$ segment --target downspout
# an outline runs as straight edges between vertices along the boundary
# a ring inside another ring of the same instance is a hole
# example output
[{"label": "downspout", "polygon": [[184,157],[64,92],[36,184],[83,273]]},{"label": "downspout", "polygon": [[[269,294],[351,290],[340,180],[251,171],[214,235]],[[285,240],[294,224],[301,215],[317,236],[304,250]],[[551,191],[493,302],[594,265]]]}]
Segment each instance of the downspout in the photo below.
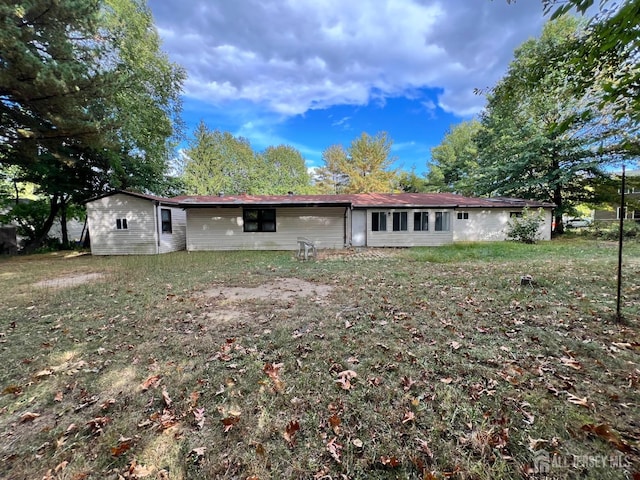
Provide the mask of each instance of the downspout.
[{"label": "downspout", "polygon": [[158,214],[157,216],[159,203],[156,199],[156,201],[154,201],[154,223],[156,238],[156,254],[160,254],[160,228],[158,220]]},{"label": "downspout", "polygon": [[348,207],[345,207],[344,222],[344,227],[343,232],[344,230],[343,246],[346,247],[350,246],[351,242],[351,240],[347,244],[347,227],[349,226],[349,234],[350,239],[351,239],[353,234],[352,232],[352,220],[350,221],[351,225],[349,225],[348,226],[349,211],[350,207],[352,210],[352,206]]}]

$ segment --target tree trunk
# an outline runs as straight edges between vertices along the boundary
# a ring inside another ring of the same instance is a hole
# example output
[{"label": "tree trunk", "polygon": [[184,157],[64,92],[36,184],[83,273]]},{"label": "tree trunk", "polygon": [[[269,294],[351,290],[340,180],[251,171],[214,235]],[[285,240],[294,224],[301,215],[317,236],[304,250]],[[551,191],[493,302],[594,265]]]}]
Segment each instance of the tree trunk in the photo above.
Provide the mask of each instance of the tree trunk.
[{"label": "tree trunk", "polygon": [[562,189],[560,186],[556,186],[554,190],[554,198],[553,200],[556,205],[556,212],[558,212],[555,216],[555,234],[564,234],[563,215],[563,204]]},{"label": "tree trunk", "polygon": [[63,194],[60,203],[60,218],[62,241],[62,245],[64,249],[69,248],[69,242],[67,224],[67,204]]},{"label": "tree trunk", "polygon": [[35,238],[32,242],[26,244],[23,249],[23,253],[32,253],[37,249],[43,246],[50,230],[59,211],[60,206],[58,194],[54,194],[50,201],[50,210],[49,215],[42,226],[37,231]]}]

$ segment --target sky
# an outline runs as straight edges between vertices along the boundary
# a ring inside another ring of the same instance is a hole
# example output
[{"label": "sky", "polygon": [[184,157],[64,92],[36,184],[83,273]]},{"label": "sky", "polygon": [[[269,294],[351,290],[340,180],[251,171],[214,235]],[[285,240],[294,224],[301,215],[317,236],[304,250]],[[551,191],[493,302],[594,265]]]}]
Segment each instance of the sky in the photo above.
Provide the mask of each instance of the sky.
[{"label": "sky", "polygon": [[292,146],[301,152],[309,168],[322,166],[322,152],[334,143],[346,147],[364,132],[372,136],[384,131],[393,142],[394,167],[420,174],[427,172],[431,149],[439,144],[451,126],[474,117],[483,107],[486,99],[473,91],[493,86],[504,74],[516,48],[528,39],[540,35],[544,21],[541,0],[520,0],[509,4],[505,0],[148,0],[166,54],[187,71],[183,97],[183,115],[187,140],[201,119],[212,130],[216,129],[247,138],[255,151],[282,144]]}]

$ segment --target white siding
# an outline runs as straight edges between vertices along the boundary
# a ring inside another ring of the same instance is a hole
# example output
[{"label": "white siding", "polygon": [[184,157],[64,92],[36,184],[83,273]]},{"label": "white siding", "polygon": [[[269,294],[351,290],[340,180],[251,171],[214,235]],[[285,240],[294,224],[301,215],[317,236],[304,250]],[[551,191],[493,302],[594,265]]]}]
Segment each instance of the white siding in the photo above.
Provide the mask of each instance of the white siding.
[{"label": "white siding", "polygon": [[345,207],[303,207],[276,208],[276,232],[243,232],[243,208],[192,208],[187,210],[187,251],[203,250],[297,250],[297,236],[304,236],[315,242],[318,248],[343,248],[345,239]]},{"label": "white siding", "polygon": [[165,253],[175,251],[186,250],[186,213],[183,209],[179,208],[164,206],[161,205],[157,207],[157,219],[158,225],[162,225],[161,212],[162,209],[167,209],[171,211],[172,229],[171,233],[162,232],[162,228],[158,229],[160,232],[160,242],[159,253]]},{"label": "white siding", "polygon": [[[123,194],[115,194],[87,203],[87,213],[91,244],[91,251],[94,255],[157,254],[157,244],[156,225],[154,213],[155,208],[152,201]],[[127,229],[117,230],[116,225],[117,219],[127,219]]]},{"label": "white siding", "polygon": [[[453,217],[456,213],[452,210],[440,209],[424,209],[369,209],[367,212],[367,246],[372,247],[402,247],[425,246],[437,246],[453,243]],[[372,231],[372,212],[386,212],[391,214],[387,216],[387,231]],[[429,212],[429,227],[428,231],[414,231],[414,212]],[[448,231],[435,231],[435,212],[448,212],[450,216],[450,223]],[[392,231],[393,225],[393,212],[403,212],[407,212],[407,231]]]},{"label": "white siding", "polygon": [[[521,212],[521,209],[516,208],[507,210],[500,209],[482,210],[477,209],[457,210],[453,215],[453,241],[497,241],[506,240],[506,235],[511,212]],[[551,209],[545,209],[545,221],[539,231],[538,237],[542,240],[550,240],[551,236]],[[458,219],[456,214],[461,213],[468,213],[469,219]]]}]

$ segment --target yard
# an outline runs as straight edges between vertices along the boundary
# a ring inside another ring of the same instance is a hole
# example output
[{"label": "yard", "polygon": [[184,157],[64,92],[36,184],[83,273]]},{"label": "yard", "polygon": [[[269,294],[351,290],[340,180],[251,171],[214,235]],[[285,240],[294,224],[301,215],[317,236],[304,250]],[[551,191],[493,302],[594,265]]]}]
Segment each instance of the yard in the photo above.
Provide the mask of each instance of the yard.
[{"label": "yard", "polygon": [[[143,257],[97,257],[59,253],[0,259],[0,344],[3,367],[0,372],[0,477],[12,479],[185,479],[385,479],[640,478],[640,243],[625,245],[623,322],[615,322],[617,245],[575,238],[531,245],[510,243],[464,244],[434,248],[323,253],[316,261],[298,262],[290,252],[185,252]],[[521,275],[532,275],[533,285],[520,285]]]}]

